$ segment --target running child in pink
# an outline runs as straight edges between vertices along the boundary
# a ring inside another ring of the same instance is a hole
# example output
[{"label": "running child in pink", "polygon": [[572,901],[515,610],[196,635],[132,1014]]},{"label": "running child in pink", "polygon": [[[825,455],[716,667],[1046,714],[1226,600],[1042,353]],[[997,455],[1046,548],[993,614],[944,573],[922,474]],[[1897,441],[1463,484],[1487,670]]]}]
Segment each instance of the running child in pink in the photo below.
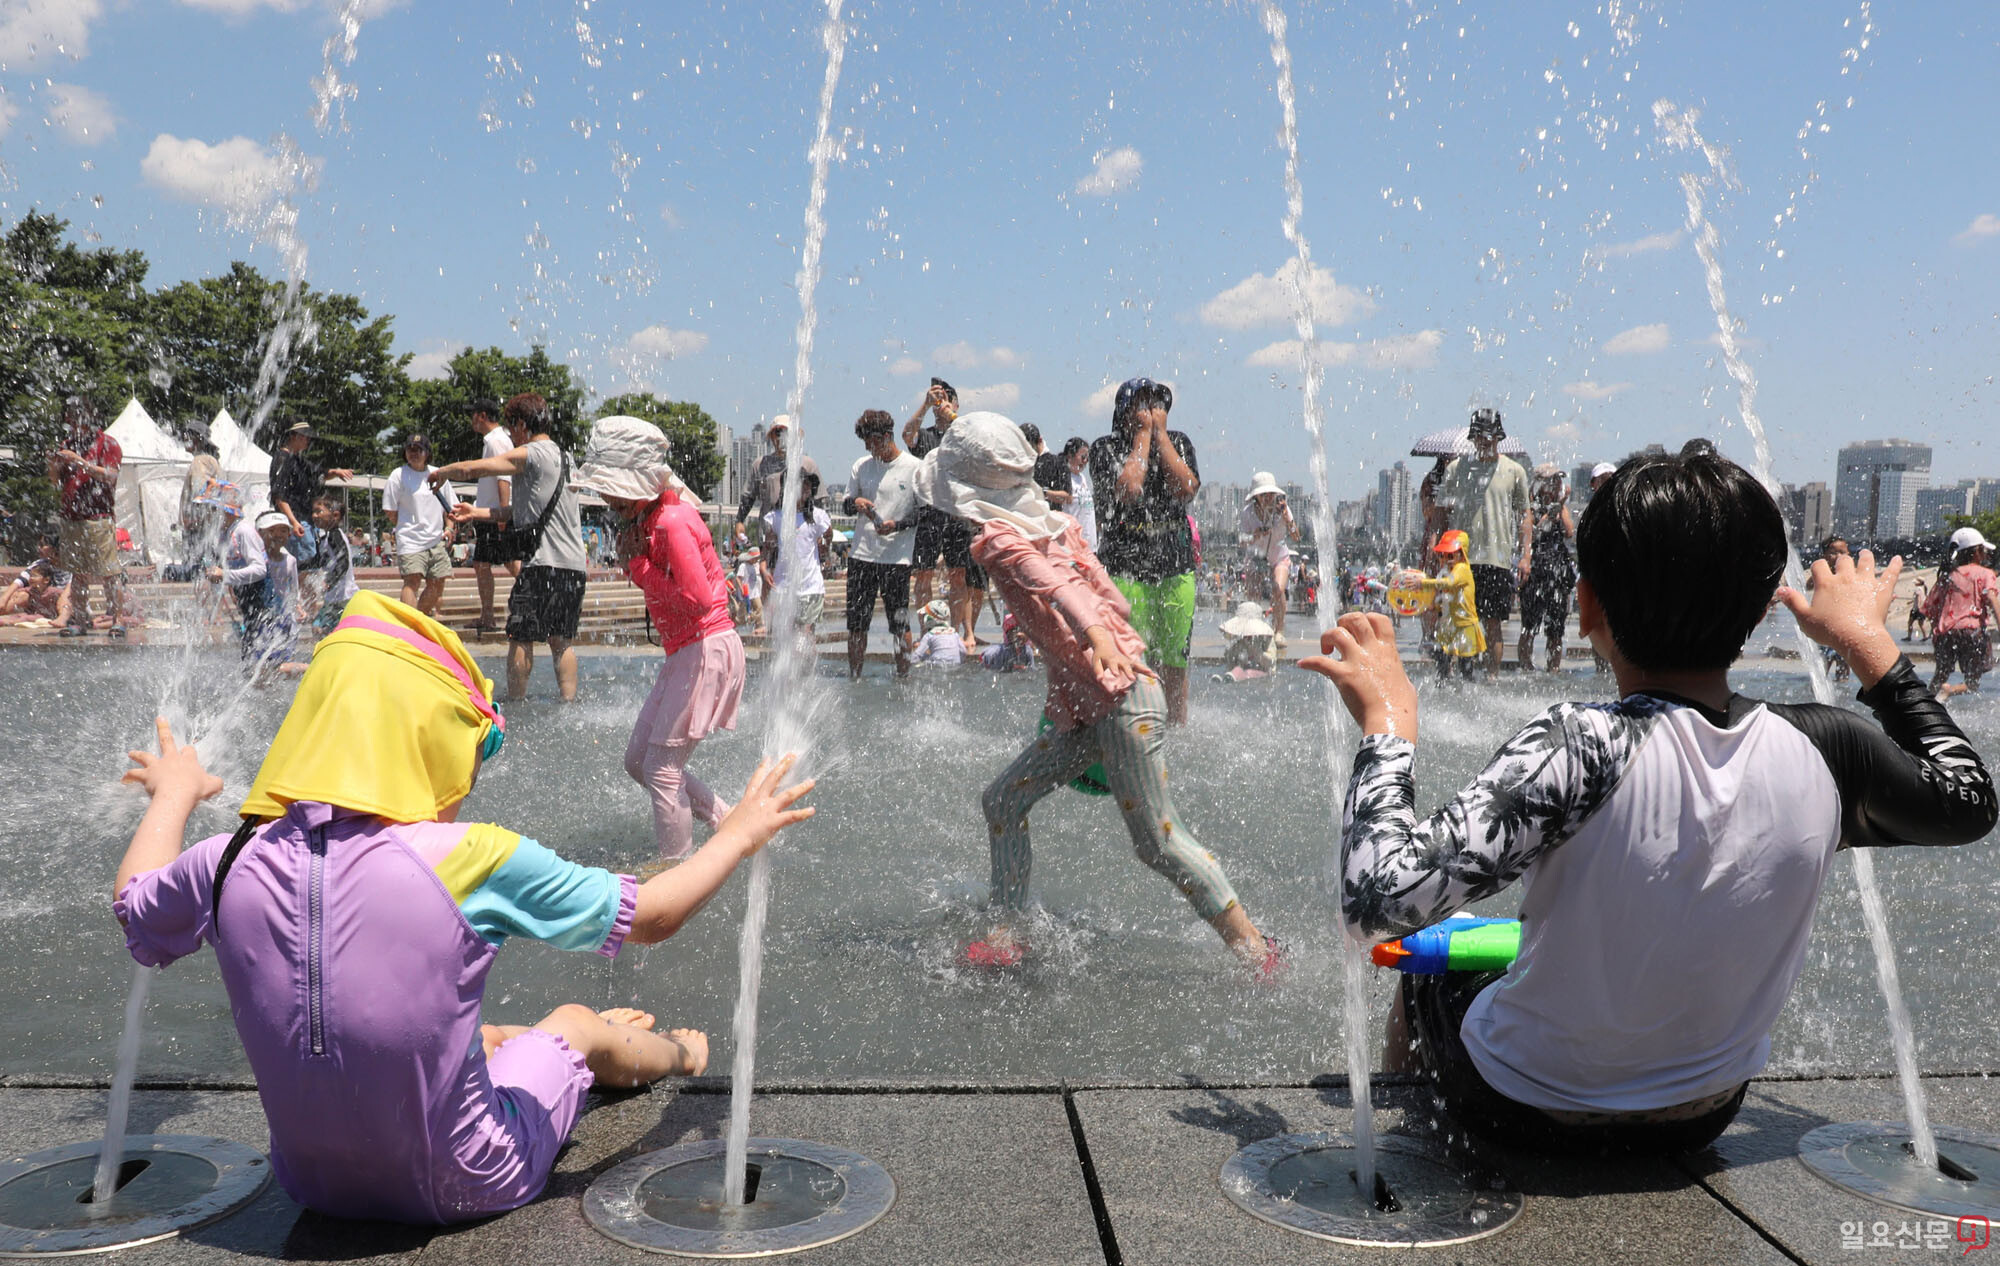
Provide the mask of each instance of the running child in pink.
[{"label": "running child in pink", "polygon": [[693,858],[647,882],[568,862],[540,843],[491,824],[458,824],[459,806],[505,737],[491,688],[452,631],[405,605],[363,590],[318,648],[242,809],[242,828],[181,848],[193,807],[223,788],[159,721],[160,754],[130,753],[151,803],[119,867],[113,908],[136,960],[159,967],[211,945],[271,1130],[272,1171],[294,1200],[328,1215],[422,1223],[452,1223],[513,1209],[537,1197],[594,1081],[625,1087],[704,1070],[707,1039],[694,1029],[654,1033],[654,1017],[642,1011],[562,1005],[532,1026],[482,1025],[480,1007],[487,973],[501,944],[515,936],[612,957],[626,943],[666,940],[775,832],[813,812],[793,807],[812,783],[779,790],[791,761],[760,766],[738,807]]},{"label": "running child in pink", "polygon": [[[1140,860],[1173,883],[1235,953],[1262,972],[1276,970],[1276,952],[1249,919],[1217,860],[1182,822],[1167,787],[1163,756],[1167,700],[1144,659],[1146,647],[1129,622],[1129,606],[1071,518],[1049,507],[1032,475],[1037,454],[1014,422],[994,412],[962,414],[927,457],[916,482],[920,500],[973,525],[971,551],[1047,665],[1048,691],[1045,710],[1054,730],[1035,739],[984,791],[981,804],[989,827],[993,886],[1000,905],[1015,909],[1025,905],[1032,857],[1026,815],[1043,797],[1101,762]],[[1011,931],[1003,928],[968,952],[974,962],[1018,962]]]},{"label": "running child in pink", "polygon": [[688,766],[696,746],[716,730],[734,730],[746,675],[745,654],[730,612],[726,576],[706,524],[687,489],[671,467],[668,440],[656,425],[630,416],[596,421],[576,483],[579,488],[595,489],[629,525],[619,537],[618,552],[630,579],[642,592],[666,659],[635,725],[623,760],[627,773],[650,793],[660,859],[677,861],[692,852],[694,818],[717,827],[730,809]]}]

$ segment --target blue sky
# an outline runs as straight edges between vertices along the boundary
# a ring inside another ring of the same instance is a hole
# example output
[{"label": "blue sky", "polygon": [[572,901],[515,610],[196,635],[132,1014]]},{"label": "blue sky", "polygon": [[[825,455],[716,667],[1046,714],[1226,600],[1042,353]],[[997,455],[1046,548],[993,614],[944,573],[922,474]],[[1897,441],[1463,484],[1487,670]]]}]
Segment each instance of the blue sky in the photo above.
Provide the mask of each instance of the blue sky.
[{"label": "blue sky", "polygon": [[[1289,4],[1306,209],[1328,352],[1329,445],[1337,495],[1354,496],[1420,432],[1462,423],[1471,404],[1496,403],[1538,459],[1598,458],[1705,433],[1747,459],[1679,184],[1700,157],[1662,145],[1653,103],[1698,108],[1702,133],[1731,152],[1738,187],[1707,191],[1781,479],[1832,479],[1833,449],[1851,439],[1903,434],[1935,444],[1939,476],[2000,475],[1993,362],[2000,344],[2000,182],[1984,132],[2000,103],[2000,14],[1987,4],[1464,3],[1380,0],[1361,5]],[[284,267],[244,220],[283,177],[274,138],[288,133],[315,162],[316,182],[294,194],[309,279],[391,312],[420,373],[461,344],[546,342],[603,395],[637,384],[701,404],[739,430],[782,410],[791,379],[808,148],[823,68],[819,4],[363,2],[353,64],[333,63],[356,95],[323,133],[310,117],[336,9],[324,0],[0,0],[0,221],[36,205],[153,259],[156,284],[221,270],[234,257]],[[867,406],[906,415],[932,372],[1056,438],[1107,430],[1103,386],[1142,371],[1177,383],[1175,422],[1193,435],[1210,478],[1303,477],[1306,450],[1284,287],[1282,153],[1268,44],[1251,6],[969,1],[944,5],[849,4],[847,58],[836,101],[815,386],[803,409],[811,449],[838,458],[854,450],[848,424]]]}]

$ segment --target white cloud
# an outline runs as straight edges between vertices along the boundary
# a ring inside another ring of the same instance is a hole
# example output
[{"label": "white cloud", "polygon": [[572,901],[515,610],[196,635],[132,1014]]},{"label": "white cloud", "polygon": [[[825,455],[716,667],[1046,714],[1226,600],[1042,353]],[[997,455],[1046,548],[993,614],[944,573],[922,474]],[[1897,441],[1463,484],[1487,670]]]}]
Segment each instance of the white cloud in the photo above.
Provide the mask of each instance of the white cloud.
[{"label": "white cloud", "polygon": [[1993,213],[1982,213],[1973,220],[1968,227],[1953,238],[1953,242],[1958,245],[1969,245],[1982,240],[2000,235],[2000,216]]},{"label": "white cloud", "polygon": [[[1290,323],[1293,319],[1293,282],[1299,275],[1299,264],[1295,257],[1270,274],[1254,274],[1204,303],[1199,314],[1205,323],[1234,330]],[[1330,270],[1314,265],[1306,287],[1318,322],[1329,327],[1346,324],[1375,310],[1375,301],[1361,290],[1338,284]]]},{"label": "white cloud", "polygon": [[1129,146],[1098,153],[1094,158],[1092,172],[1076,181],[1074,190],[1077,195],[1095,197],[1108,197],[1115,193],[1136,185],[1142,173],[1143,160],[1138,150]]},{"label": "white cloud", "polygon": [[268,8],[281,13],[295,12],[304,7],[308,0],[179,0],[183,5],[236,19],[246,17],[260,9]]},{"label": "white cloud", "polygon": [[706,348],[710,336],[700,331],[675,330],[663,325],[653,325],[639,331],[631,336],[626,343],[627,350],[635,355],[671,359],[696,354]]},{"label": "white cloud", "polygon": [[1606,355],[1614,356],[1651,354],[1665,350],[1672,344],[1668,326],[1665,322],[1634,327],[1620,332],[1606,341],[1602,349]]},{"label": "white cloud", "polygon": [[[1356,342],[1320,342],[1319,348],[1323,364],[1330,366],[1356,364],[1369,369],[1428,369],[1436,366],[1438,350],[1443,343],[1443,332],[1435,328],[1412,333]],[[1255,367],[1295,368],[1300,364],[1301,342],[1297,339],[1274,342],[1252,353],[1245,363]]]},{"label": "white cloud", "polygon": [[1675,230],[1653,234],[1628,242],[1607,243],[1593,247],[1590,254],[1597,259],[1622,258],[1674,249],[1683,241],[1685,236],[1684,230]]},{"label": "white cloud", "polygon": [[1565,384],[1561,389],[1564,394],[1573,398],[1588,400],[1600,400],[1609,399],[1631,387],[1630,382],[1604,383],[1586,380]]},{"label": "white cloud", "polygon": [[109,99],[96,91],[77,85],[50,83],[44,91],[47,104],[47,123],[74,143],[87,146],[100,144],[112,137],[116,127],[115,112]]},{"label": "white cloud", "polygon": [[447,376],[449,363],[456,354],[469,345],[457,341],[439,339],[426,341],[425,349],[414,355],[406,370],[411,379],[440,379]]},{"label": "white cloud", "polygon": [[140,165],[144,182],[181,201],[218,208],[235,215],[248,214],[289,188],[294,181],[279,156],[247,137],[238,136],[211,145],[196,139],[182,139],[163,133],[155,138]]},{"label": "white cloud", "polygon": [[1013,368],[1022,364],[1020,355],[1011,348],[1003,346],[980,348],[966,340],[933,349],[931,360],[940,367],[947,369],[969,369],[981,367]]},{"label": "white cloud", "polygon": [[7,97],[4,91],[0,91],[0,138],[4,138],[7,134],[13,120],[18,113],[18,108]]},{"label": "white cloud", "polygon": [[960,401],[961,409],[968,412],[981,409],[997,410],[1010,408],[1019,402],[1021,394],[1019,384],[1011,382],[1004,382],[988,386],[960,389]]},{"label": "white cloud", "polygon": [[0,4],[0,67],[16,70],[61,53],[76,61],[87,54],[90,27],[103,13],[104,0],[7,0]]},{"label": "white cloud", "polygon": [[900,376],[905,376],[917,373],[923,368],[923,363],[915,358],[906,355],[898,358],[888,366],[888,372],[893,375]]}]

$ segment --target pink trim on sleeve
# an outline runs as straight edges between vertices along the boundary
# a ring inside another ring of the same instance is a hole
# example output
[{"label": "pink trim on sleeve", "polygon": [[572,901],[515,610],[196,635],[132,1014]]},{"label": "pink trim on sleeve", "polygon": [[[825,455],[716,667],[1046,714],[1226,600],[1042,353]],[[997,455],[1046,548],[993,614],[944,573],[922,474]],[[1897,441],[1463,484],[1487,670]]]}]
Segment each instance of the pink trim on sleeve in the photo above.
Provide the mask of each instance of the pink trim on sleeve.
[{"label": "pink trim on sleeve", "polygon": [[596,952],[606,958],[615,958],[620,951],[631,930],[636,912],[637,878],[630,874],[619,874],[620,891],[619,908],[605,941]]}]

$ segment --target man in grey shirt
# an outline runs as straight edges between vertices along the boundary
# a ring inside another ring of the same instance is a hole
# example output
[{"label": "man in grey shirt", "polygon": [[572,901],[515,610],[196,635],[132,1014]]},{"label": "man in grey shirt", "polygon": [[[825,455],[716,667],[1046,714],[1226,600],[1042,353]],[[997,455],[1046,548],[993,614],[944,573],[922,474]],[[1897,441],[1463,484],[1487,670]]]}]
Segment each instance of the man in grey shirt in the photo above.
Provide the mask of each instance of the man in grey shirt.
[{"label": "man in grey shirt", "polygon": [[493,522],[536,532],[538,538],[510,593],[508,605],[508,701],[522,700],[532,671],[534,644],[548,642],[562,699],[573,702],[577,692],[577,665],[572,645],[578,626],[586,582],[587,562],[576,495],[570,484],[568,460],[548,434],[550,418],[547,402],[537,393],[523,393],[508,400],[501,413],[515,448],[499,456],[452,464],[433,473],[432,482],[499,476],[513,479],[510,505],[492,507],[457,506],[452,513],[454,521]]},{"label": "man in grey shirt", "polygon": [[[783,502],[782,488],[786,473],[787,458],[786,447],[790,432],[789,417],[780,414],[771,424],[766,433],[766,440],[772,449],[759,460],[740,500],[736,522],[743,525],[754,511],[759,520]],[[801,469],[804,474],[819,475],[816,463],[810,456],[801,456]]]}]

